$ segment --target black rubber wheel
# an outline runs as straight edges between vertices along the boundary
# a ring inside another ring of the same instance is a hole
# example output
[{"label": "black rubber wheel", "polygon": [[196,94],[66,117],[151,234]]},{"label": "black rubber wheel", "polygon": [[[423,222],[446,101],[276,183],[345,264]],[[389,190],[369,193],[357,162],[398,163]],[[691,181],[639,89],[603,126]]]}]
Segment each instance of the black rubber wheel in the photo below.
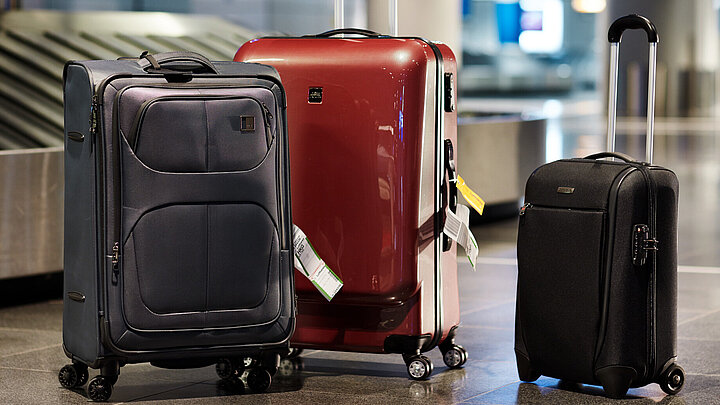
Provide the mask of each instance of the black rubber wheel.
[{"label": "black rubber wheel", "polygon": [[266,370],[262,368],[254,368],[248,373],[247,378],[247,383],[249,388],[253,391],[259,393],[265,392],[270,386],[272,381],[272,377],[270,373]]},{"label": "black rubber wheel", "polygon": [[87,389],[87,395],[92,401],[97,402],[107,402],[112,394],[113,387],[106,377],[101,376],[97,376],[90,380]]},{"label": "black rubber wheel", "polygon": [[297,358],[302,354],[303,350],[302,348],[294,348],[292,347],[291,346],[290,351],[285,357],[285,358],[290,359],[295,359]]},{"label": "black rubber wheel", "polygon": [[458,345],[452,345],[443,355],[443,360],[447,367],[452,368],[460,368],[464,365],[467,360],[467,351],[462,347]]},{"label": "black rubber wheel", "polygon": [[243,382],[239,375],[233,375],[228,378],[222,379],[217,383],[219,388],[234,394],[243,394],[245,391],[245,387]]},{"label": "black rubber wheel", "polygon": [[409,358],[407,362],[407,370],[410,377],[415,380],[423,380],[428,379],[433,370],[433,366],[431,360],[425,356],[421,355],[416,355]]},{"label": "black rubber wheel", "polygon": [[86,382],[87,383],[89,376],[88,368],[86,365],[82,364],[77,364],[77,363],[73,365],[78,375],[78,380],[76,384],[76,388],[77,387],[83,386]]},{"label": "black rubber wheel", "polygon": [[676,364],[672,364],[663,374],[662,379],[659,384],[661,388],[666,394],[671,395],[675,395],[679,393],[684,386],[685,378],[685,373],[683,368]]},{"label": "black rubber wheel", "polygon": [[58,374],[58,379],[60,383],[64,388],[71,389],[79,385],[79,376],[76,368],[72,365],[66,365],[62,367]]},{"label": "black rubber wheel", "polygon": [[241,376],[244,370],[244,362],[232,359],[226,358],[222,358],[217,361],[215,370],[219,378],[224,379],[228,379],[237,377]]}]

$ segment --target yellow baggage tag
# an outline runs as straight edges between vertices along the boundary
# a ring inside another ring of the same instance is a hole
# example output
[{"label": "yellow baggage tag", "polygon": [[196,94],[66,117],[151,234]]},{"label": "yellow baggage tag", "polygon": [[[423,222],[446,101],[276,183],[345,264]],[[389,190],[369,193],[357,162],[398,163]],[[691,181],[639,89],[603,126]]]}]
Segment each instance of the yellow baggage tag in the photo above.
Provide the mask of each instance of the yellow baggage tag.
[{"label": "yellow baggage tag", "polygon": [[485,203],[474,191],[469,188],[462,177],[458,175],[456,182],[456,186],[464,198],[470,205],[473,208],[482,216],[485,204]]},{"label": "yellow baggage tag", "polygon": [[339,277],[333,272],[319,256],[302,230],[294,224],[293,239],[294,250],[295,256],[294,265],[304,276],[310,280],[324,297],[329,301],[333,298],[342,287],[343,283]]}]

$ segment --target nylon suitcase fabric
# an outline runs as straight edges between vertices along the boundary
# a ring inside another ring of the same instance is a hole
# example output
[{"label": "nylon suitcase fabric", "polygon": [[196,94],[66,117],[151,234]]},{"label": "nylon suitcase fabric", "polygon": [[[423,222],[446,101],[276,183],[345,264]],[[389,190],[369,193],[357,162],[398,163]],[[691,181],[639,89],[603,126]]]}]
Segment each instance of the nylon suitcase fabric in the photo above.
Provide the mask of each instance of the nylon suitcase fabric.
[{"label": "nylon suitcase fabric", "polygon": [[[677,259],[677,224],[678,182],[674,172],[651,163],[654,92],[654,59],[657,34],[651,22],[644,17],[631,15],[619,19],[610,27],[609,36],[612,47],[608,137],[610,150],[614,147],[617,51],[622,33],[627,29],[645,29],[651,46],[648,112],[647,162],[638,162],[625,155],[609,152],[600,153],[581,159],[566,159],[540,166],[528,179],[525,192],[525,203],[520,214],[517,251],[519,270],[517,292],[515,350],[520,380],[531,382],[544,375],[569,381],[603,386],[606,395],[615,398],[624,397],[628,389],[657,382],[667,394],[679,393],[684,381],[684,371],[676,363]],[[614,156],[618,161],[596,160]]]},{"label": "nylon suitcase fabric", "polygon": [[[290,344],[295,348],[403,354],[411,378],[427,379],[433,366],[421,353],[439,346],[449,367],[460,367],[467,360],[467,352],[453,342],[459,319],[456,244],[442,236],[445,207],[456,204],[453,158],[457,132],[454,87],[457,72],[455,57],[449,47],[416,38],[388,37],[366,30],[340,29],[313,36],[294,38],[259,38],[242,45],[234,60],[270,64],[279,71],[287,92],[294,221],[307,235],[320,255],[345,284],[330,303],[318,295],[310,281],[301,278],[297,280],[298,309],[297,328]],[[356,36],[340,38],[340,34]]]},{"label": "nylon suitcase fabric", "polygon": [[249,387],[259,392],[267,389],[294,328],[292,240],[284,92],[276,71],[267,66],[229,62],[211,62],[198,54],[170,53],[125,60],[69,62],[64,69],[65,111],[65,214],[63,348],[74,364],[63,367],[58,378],[66,388],[82,386],[88,378],[87,366],[102,370],[88,385],[88,396],[94,400],[107,400],[123,364],[145,362],[168,368],[196,367],[217,363],[218,375],[236,383],[247,365]]}]

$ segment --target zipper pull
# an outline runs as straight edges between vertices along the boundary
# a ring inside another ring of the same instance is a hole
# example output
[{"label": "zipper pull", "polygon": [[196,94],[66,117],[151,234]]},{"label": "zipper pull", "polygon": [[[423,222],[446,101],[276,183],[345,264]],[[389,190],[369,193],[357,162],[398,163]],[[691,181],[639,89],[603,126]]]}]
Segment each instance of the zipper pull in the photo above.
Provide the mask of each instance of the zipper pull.
[{"label": "zipper pull", "polygon": [[525,203],[521,208],[519,212],[520,222],[520,224],[523,224],[524,222],[526,211],[528,208],[532,207],[532,204],[528,203]]},{"label": "zipper pull", "polygon": [[269,109],[265,103],[261,101],[260,103],[265,111],[266,119],[266,126],[270,127],[270,123],[269,121],[273,119],[273,116]]},{"label": "zipper pull", "polygon": [[532,204],[528,203],[525,203],[521,208],[519,214],[520,216],[524,216],[527,209],[527,208],[532,207]]},{"label": "zipper pull", "polygon": [[97,95],[93,95],[92,97],[92,101],[90,111],[90,117],[89,121],[90,125],[90,132],[91,136],[94,136],[96,132],[97,126],[97,120],[98,100]]},{"label": "zipper pull", "polygon": [[112,248],[112,254],[111,258],[112,266],[112,284],[115,285],[118,283],[119,273],[119,242],[115,242]]}]

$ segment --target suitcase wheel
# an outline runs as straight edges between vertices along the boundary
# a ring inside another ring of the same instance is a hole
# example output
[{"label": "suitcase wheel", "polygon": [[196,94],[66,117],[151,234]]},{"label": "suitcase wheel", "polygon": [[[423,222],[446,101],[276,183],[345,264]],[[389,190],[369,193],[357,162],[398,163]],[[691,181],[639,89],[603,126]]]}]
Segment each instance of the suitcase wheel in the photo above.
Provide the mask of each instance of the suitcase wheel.
[{"label": "suitcase wheel", "polygon": [[238,377],[242,375],[245,369],[245,361],[241,359],[241,360],[226,358],[220,358],[216,364],[215,370],[218,377],[224,380],[231,379]]},{"label": "suitcase wheel", "polygon": [[423,380],[428,379],[433,370],[433,365],[429,358],[423,355],[413,355],[408,358],[406,364],[408,373],[411,378],[415,380]]},{"label": "suitcase wheel", "polygon": [[291,347],[288,354],[281,356],[284,359],[295,359],[299,357],[302,354],[303,350],[302,348],[295,348]]},{"label": "suitcase wheel", "polygon": [[670,395],[674,395],[680,392],[684,384],[685,380],[685,374],[684,369],[680,366],[676,364],[672,364],[672,365],[668,367],[662,375],[659,383],[661,388],[666,394]]},{"label": "suitcase wheel", "polygon": [[443,360],[447,367],[452,368],[461,368],[466,362],[468,357],[468,353],[462,346],[453,344],[449,349],[443,352]]},{"label": "suitcase wheel", "polygon": [[250,370],[247,376],[247,383],[249,388],[253,391],[259,393],[265,392],[271,385],[272,377],[269,371],[263,368],[254,368]]},{"label": "suitcase wheel", "polygon": [[74,364],[66,365],[58,372],[58,380],[63,387],[69,389],[75,388],[83,385],[87,382],[89,375],[87,366],[83,364],[78,363]]},{"label": "suitcase wheel", "polygon": [[107,402],[112,394],[113,386],[112,379],[101,376],[97,376],[90,380],[87,389],[87,395],[92,401],[97,402]]}]

